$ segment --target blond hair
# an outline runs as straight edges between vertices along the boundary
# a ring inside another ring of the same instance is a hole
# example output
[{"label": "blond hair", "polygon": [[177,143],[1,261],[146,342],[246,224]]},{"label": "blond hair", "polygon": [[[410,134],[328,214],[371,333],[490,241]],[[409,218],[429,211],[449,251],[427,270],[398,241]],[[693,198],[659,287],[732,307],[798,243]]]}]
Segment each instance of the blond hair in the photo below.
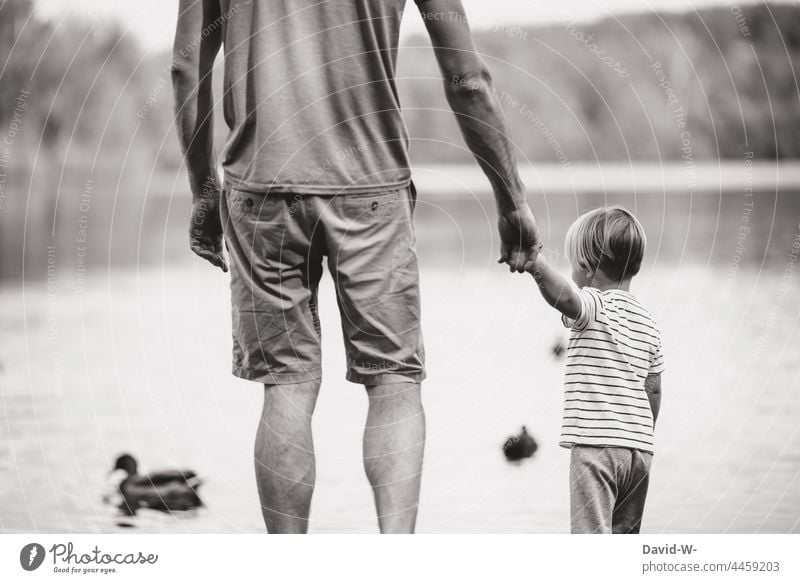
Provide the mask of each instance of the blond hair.
[{"label": "blond hair", "polygon": [[636,275],[640,269],[646,244],[646,238],[644,230],[634,215],[621,206],[614,206],[595,209],[580,216],[570,227],[567,233],[565,247],[566,254],[573,267],[595,271],[600,270],[614,281],[622,281]]}]

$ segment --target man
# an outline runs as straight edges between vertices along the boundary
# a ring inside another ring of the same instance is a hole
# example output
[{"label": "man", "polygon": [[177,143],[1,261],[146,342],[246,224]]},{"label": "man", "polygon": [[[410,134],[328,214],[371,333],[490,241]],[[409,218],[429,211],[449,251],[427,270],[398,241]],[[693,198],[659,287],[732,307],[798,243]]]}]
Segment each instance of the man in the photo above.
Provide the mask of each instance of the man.
[{"label": "man", "polygon": [[[381,533],[411,533],[415,528],[425,436],[420,384],[425,375],[419,306],[417,262],[412,221],[416,193],[410,178],[406,135],[394,80],[400,23],[406,0],[181,0],[174,51],[173,80],[177,108],[176,121],[188,168],[193,198],[190,231],[191,250],[224,271],[228,269],[222,248],[223,229],[232,271],[234,374],[264,384],[264,404],[255,444],[256,479],[268,532],[305,533],[316,474],[311,421],[321,381],[319,324],[316,294],[324,256],[335,281],[348,362],[347,380],[365,385],[370,405],[363,440],[364,467],[374,494]],[[445,92],[467,143],[492,184],[498,207],[502,262],[521,273],[535,261],[540,240],[516,167],[500,104],[486,66],[476,52],[460,0],[415,0],[425,21],[445,83]],[[219,185],[213,146],[211,73],[215,57],[224,45],[225,72],[223,106],[229,133],[222,159],[224,186]]]}]

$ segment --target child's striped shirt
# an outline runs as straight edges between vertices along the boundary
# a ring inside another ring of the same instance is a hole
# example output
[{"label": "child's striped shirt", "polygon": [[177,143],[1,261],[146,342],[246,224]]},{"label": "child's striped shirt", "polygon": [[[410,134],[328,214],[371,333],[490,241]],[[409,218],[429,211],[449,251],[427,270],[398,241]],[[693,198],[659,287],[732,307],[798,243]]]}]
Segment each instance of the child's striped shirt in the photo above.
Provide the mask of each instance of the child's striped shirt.
[{"label": "child's striped shirt", "polygon": [[648,375],[661,373],[664,369],[660,332],[653,318],[630,292],[619,290],[600,291],[589,287],[578,290],[582,307],[580,315],[573,321],[564,317],[564,324],[572,330],[566,353],[565,394],[564,415],[560,446],[586,445],[626,447],[653,453],[653,418],[645,387],[645,380]]}]

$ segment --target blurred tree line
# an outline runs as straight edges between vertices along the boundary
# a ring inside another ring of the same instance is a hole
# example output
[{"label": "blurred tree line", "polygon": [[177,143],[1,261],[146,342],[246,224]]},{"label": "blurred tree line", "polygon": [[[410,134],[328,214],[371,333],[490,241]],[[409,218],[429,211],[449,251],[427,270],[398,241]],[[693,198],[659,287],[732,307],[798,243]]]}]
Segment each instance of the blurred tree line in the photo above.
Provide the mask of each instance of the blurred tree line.
[{"label": "blurred tree line", "polygon": [[[682,131],[690,131],[691,153],[695,160],[727,158],[740,159],[747,150],[757,158],[787,159],[800,157],[800,95],[797,72],[800,61],[800,5],[764,4],[745,7],[722,7],[686,13],[631,14],[589,23],[567,22],[536,28],[500,27],[476,34],[476,45],[483,54],[500,93],[520,155],[533,162],[559,162],[647,160],[681,160]],[[413,38],[401,59],[403,103],[417,161],[461,161],[469,159],[458,147],[442,147],[441,142],[460,144],[455,124],[450,123],[434,64],[426,38]],[[685,128],[680,128],[675,115],[679,107],[685,112]]]},{"label": "blurred tree line", "polygon": [[[627,15],[590,23],[563,23],[533,28],[501,27],[476,33],[476,44],[492,70],[521,160],[570,164],[583,161],[679,160],[686,155],[686,131],[692,159],[742,158],[746,151],[758,158],[790,159],[800,156],[800,111],[795,67],[800,49],[800,6],[760,5],[735,10],[728,7],[685,13]],[[113,263],[165,257],[175,248],[185,252],[183,225],[188,195],[173,125],[168,51],[150,52],[114,26],[87,18],[56,23],[36,18],[30,0],[6,0],[0,4],[0,277],[18,275],[29,264],[28,274],[49,263],[48,246],[54,246],[59,265],[77,273],[76,262]],[[407,40],[399,56],[399,90],[412,141],[412,161],[421,164],[470,161],[441,90],[441,81],[427,38],[415,37]],[[220,107],[215,130],[221,145],[226,131]],[[221,97],[222,75],[215,75],[216,99]]]},{"label": "blurred tree line", "polygon": [[86,18],[54,22],[37,19],[31,0],[5,0],[0,6],[0,212],[0,278],[21,274],[24,265],[37,270],[56,255],[59,265],[75,266],[76,261],[99,262],[133,261],[139,257],[143,212],[142,197],[165,167],[175,167],[180,158],[174,136],[168,137],[172,115],[168,70],[160,70],[159,59],[147,55],[132,37],[124,35],[120,28]]}]

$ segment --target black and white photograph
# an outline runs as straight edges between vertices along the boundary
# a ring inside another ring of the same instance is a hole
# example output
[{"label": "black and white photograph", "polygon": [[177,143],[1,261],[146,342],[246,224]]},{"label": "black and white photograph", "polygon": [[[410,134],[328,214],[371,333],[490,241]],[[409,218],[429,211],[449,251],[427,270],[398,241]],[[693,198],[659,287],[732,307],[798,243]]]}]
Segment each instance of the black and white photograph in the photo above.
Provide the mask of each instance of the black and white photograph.
[{"label": "black and white photograph", "polygon": [[[0,0],[0,534],[22,537],[7,545],[15,577],[42,565],[52,574],[123,561],[90,548],[124,540],[133,562],[147,563],[143,535],[298,534],[557,535],[636,534],[634,572],[660,571],[647,555],[681,550],[674,536],[800,534],[800,4],[796,1],[622,0]],[[767,555],[749,571],[781,581],[789,565]],[[634,538],[569,537],[551,544],[619,545]],[[140,577],[157,565],[116,565]],[[518,575],[536,574],[530,562]]]}]

